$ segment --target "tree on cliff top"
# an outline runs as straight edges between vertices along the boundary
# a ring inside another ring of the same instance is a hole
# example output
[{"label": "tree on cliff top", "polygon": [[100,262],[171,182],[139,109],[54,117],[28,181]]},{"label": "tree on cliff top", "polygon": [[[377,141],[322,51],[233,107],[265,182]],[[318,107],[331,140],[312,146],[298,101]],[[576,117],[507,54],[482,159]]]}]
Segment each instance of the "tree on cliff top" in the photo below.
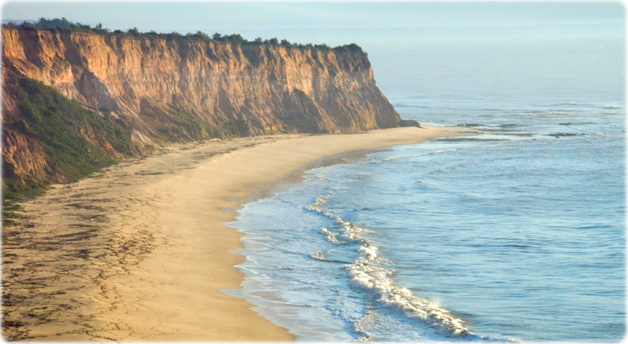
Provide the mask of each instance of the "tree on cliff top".
[{"label": "tree on cliff top", "polygon": [[22,27],[56,31],[54,30],[65,31],[76,31],[87,32],[108,33],[109,29],[103,28],[102,23],[100,23],[93,28],[90,26],[79,23],[75,23],[71,22],[65,18],[57,19],[59,18],[51,19],[41,17],[38,22],[34,23],[25,22],[18,26]]},{"label": "tree on cliff top", "polygon": [[208,35],[203,32],[199,30],[197,33],[193,34],[192,33],[188,33],[186,36],[193,38],[205,40],[209,40],[211,39]]},{"label": "tree on cliff top", "polygon": [[227,36],[224,37],[229,41],[233,43],[241,44],[248,43],[248,40],[244,39],[240,34],[235,34],[234,32],[234,34]]},{"label": "tree on cliff top", "polygon": [[127,33],[128,33],[134,36],[137,36],[141,35],[141,34],[137,28],[138,27],[134,27],[134,28],[128,30]]},{"label": "tree on cliff top", "polygon": [[[253,41],[249,41],[239,34],[223,35],[216,32],[211,37],[202,31],[198,31],[195,33],[189,33],[184,36],[176,32],[173,32],[168,34],[152,31],[144,33],[140,32],[136,26],[125,31],[117,30],[113,31],[114,35],[137,37],[142,37],[176,39],[212,40],[217,41],[243,45],[246,44],[267,44],[276,46],[279,45],[289,48],[326,50],[333,49],[325,44],[319,44],[315,45],[309,44],[304,45],[290,42],[286,39],[279,40],[274,38],[263,40],[260,36]],[[56,19],[39,18],[39,22],[33,23],[24,22],[17,27],[40,29],[45,30],[77,31],[84,32],[94,32],[100,34],[110,34],[109,29],[103,27],[101,23],[92,28],[88,25],[84,25],[79,23],[74,23],[64,18]],[[352,43],[353,44],[332,48],[337,51],[347,51],[363,53],[362,47]],[[15,27],[18,25],[12,24],[5,24],[2,26]]]},{"label": "tree on cliff top", "polygon": [[43,18],[39,18],[39,20],[35,25],[36,27],[40,27],[46,29],[52,29],[69,30],[74,27],[73,26],[74,24],[69,21],[65,18],[60,19],[56,18],[51,20],[52,19],[48,19],[41,17]]},{"label": "tree on cliff top", "polygon": [[292,43],[291,43],[287,40],[286,39],[282,39],[281,41],[281,45],[287,47],[291,47],[293,46]]}]

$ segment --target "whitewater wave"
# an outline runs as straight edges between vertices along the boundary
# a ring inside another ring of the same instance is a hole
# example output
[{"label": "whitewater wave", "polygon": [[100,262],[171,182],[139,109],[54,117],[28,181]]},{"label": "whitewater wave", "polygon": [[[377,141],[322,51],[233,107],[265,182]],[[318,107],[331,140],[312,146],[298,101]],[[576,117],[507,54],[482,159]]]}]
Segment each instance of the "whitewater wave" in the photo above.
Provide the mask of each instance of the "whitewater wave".
[{"label": "whitewater wave", "polygon": [[311,211],[315,211],[319,213],[322,213],[322,209],[320,207],[327,202],[327,198],[323,196],[320,196],[316,198],[315,202],[310,205],[306,206],[306,209]]},{"label": "whitewater wave", "polygon": [[[397,311],[409,318],[427,324],[441,334],[448,337],[471,338],[481,338],[464,326],[465,321],[452,315],[450,311],[440,306],[431,300],[418,296],[408,289],[398,285],[392,278],[396,271],[384,266],[391,263],[379,255],[379,248],[361,234],[366,233],[374,233],[374,231],[364,228],[324,211],[323,206],[327,201],[326,197],[321,196],[316,199],[314,203],[305,208],[335,220],[339,232],[333,232],[325,227],[321,231],[331,243],[336,243],[339,237],[347,241],[359,244],[357,249],[358,257],[352,262],[344,266],[350,278],[351,285],[370,294],[375,301],[386,308]],[[354,324],[354,328],[363,334],[367,334],[361,323]],[[317,253],[309,256],[320,261],[327,258]],[[370,336],[365,335],[365,340]]]},{"label": "whitewater wave", "polygon": [[331,231],[327,228],[323,228],[322,227],[321,232],[326,235],[328,241],[329,241],[332,243],[337,245],[341,245],[346,244],[346,243],[347,242],[338,240],[337,238],[339,235],[339,233],[336,233]]},{"label": "whitewater wave", "polygon": [[372,341],[373,337],[366,329],[373,324],[376,320],[373,311],[369,308],[373,307],[369,304],[367,304],[367,309],[364,316],[353,324],[353,331],[363,336],[359,338],[358,337],[357,341]]}]

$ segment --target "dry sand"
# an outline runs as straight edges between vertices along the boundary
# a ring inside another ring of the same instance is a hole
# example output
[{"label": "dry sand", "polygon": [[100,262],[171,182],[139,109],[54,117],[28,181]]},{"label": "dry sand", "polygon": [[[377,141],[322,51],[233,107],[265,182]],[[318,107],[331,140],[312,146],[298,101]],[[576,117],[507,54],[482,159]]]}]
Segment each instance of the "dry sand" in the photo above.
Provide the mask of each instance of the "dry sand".
[{"label": "dry sand", "polygon": [[106,169],[76,183],[56,186],[40,198],[24,203],[24,217],[14,225],[3,228],[3,334],[5,339],[29,339],[39,341],[85,341],[89,340],[140,341],[280,341],[294,339],[286,330],[274,325],[253,311],[248,301],[224,294],[219,290],[239,288],[244,275],[234,266],[244,259],[230,251],[241,247],[239,232],[221,224],[235,219],[235,210],[259,189],[282,178],[303,166],[328,156],[351,151],[414,143],[437,137],[462,135],[460,129],[428,127],[424,129],[400,128],[341,135],[284,135],[247,138],[171,147],[144,159],[128,161]]}]

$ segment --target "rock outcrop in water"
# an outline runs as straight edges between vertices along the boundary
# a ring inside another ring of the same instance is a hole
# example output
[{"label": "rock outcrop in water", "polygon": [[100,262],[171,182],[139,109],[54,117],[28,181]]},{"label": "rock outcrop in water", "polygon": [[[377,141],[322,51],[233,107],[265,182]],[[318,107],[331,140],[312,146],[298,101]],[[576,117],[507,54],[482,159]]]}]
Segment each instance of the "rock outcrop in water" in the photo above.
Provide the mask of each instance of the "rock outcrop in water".
[{"label": "rock outcrop in water", "polygon": [[[221,41],[200,37],[178,35],[106,33],[38,29],[5,25],[3,32],[3,182],[13,186],[69,181],[122,157],[142,155],[165,143],[208,139],[214,137],[229,137],[293,132],[322,133],[348,132],[398,126],[400,117],[376,85],[367,55],[356,45],[335,48]],[[73,158],[90,160],[83,166],[71,166]]]}]

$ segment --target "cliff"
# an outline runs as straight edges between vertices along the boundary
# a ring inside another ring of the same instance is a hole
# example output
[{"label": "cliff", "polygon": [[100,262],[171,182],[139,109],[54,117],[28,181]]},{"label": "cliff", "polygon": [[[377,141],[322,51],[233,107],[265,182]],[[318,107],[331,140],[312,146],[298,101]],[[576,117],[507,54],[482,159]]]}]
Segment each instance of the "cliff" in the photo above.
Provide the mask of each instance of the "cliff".
[{"label": "cliff", "polygon": [[[50,30],[4,26],[3,31],[3,86],[2,90],[3,184],[15,187],[40,183],[69,181],[122,157],[142,155],[165,143],[225,137],[297,132],[316,133],[348,132],[397,126],[401,118],[377,87],[367,55],[354,45],[335,48],[293,47],[275,44],[233,42],[173,35],[138,35]],[[88,158],[84,166],[73,166],[73,161]]]}]

